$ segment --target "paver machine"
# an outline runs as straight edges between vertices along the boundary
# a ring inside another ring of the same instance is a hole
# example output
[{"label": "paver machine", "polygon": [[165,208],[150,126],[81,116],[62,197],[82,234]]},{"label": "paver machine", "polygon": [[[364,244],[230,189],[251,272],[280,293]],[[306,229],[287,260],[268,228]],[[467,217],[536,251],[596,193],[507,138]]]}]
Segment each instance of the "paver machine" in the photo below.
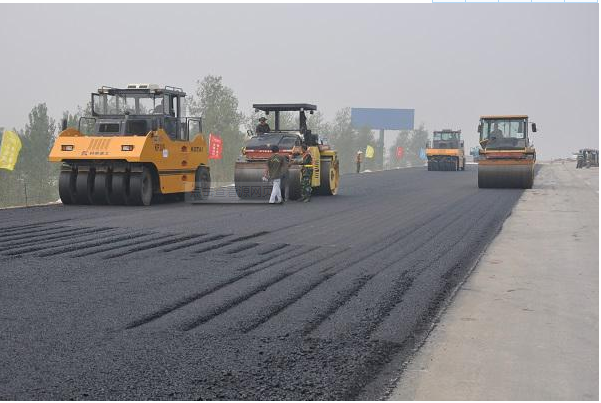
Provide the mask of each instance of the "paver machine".
[{"label": "paver machine", "polygon": [[529,125],[528,115],[495,115],[493,116],[481,116],[478,128],[481,148],[478,163],[478,187],[483,188],[519,188],[528,189],[532,187],[534,179],[534,166],[536,159],[536,151],[529,139],[528,130],[530,126],[533,132],[537,131],[535,122]]},{"label": "paver machine", "polygon": [[427,165],[429,171],[452,171],[465,170],[465,161],[464,143],[461,137],[461,130],[456,131],[448,129],[438,131],[434,131],[432,140],[430,146],[426,149]]},{"label": "paver machine", "polygon": [[64,120],[62,129],[50,152],[49,161],[62,163],[59,179],[59,193],[63,204],[149,205],[153,199],[160,195],[191,193],[197,199],[207,198],[210,188],[210,171],[208,165],[208,148],[202,132],[201,118],[183,116],[185,94],[181,88],[151,84],[131,84],[124,88],[102,87],[92,95],[92,117],[81,117],[77,128],[67,128]]},{"label": "paver machine", "polygon": [[[257,134],[249,133],[251,137],[246,143],[235,166],[235,189],[239,198],[264,198],[270,195],[272,185],[262,179],[264,175],[267,160],[273,155],[271,148],[275,144],[280,149],[278,153],[285,156],[290,162],[288,174],[289,199],[294,200],[300,198],[301,184],[301,166],[293,163],[293,155],[302,153],[302,145],[306,145],[312,156],[313,174],[311,181],[314,194],[327,195],[334,195],[338,192],[339,176],[339,163],[337,153],[325,140],[321,139],[307,127],[307,121],[306,112],[313,114],[317,107],[311,104],[301,103],[297,104],[253,104],[253,108],[257,111],[261,111],[268,115],[274,113],[274,127],[270,132]],[[281,112],[299,112],[299,127],[291,129],[280,127],[280,116]]]}]

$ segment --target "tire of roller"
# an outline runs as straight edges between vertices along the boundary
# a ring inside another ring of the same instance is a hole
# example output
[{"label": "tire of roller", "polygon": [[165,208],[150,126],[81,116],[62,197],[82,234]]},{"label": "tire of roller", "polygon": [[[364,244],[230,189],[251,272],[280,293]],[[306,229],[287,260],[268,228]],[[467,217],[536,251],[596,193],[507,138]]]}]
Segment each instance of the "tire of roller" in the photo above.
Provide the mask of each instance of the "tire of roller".
[{"label": "tire of roller", "polygon": [[75,171],[71,170],[72,171],[61,171],[59,177],[59,196],[63,204],[68,205],[75,203],[75,181],[76,177],[75,175]]},{"label": "tire of roller", "polygon": [[75,187],[76,191],[75,196],[77,204],[83,204],[85,205],[92,204],[92,196],[94,184],[94,170],[90,169],[89,171],[80,171],[78,170],[75,183]]},{"label": "tire of roller", "polygon": [[110,202],[109,198],[109,194],[111,190],[111,175],[109,171],[96,171],[94,178],[94,184],[92,196],[92,200],[94,204],[104,205]]},{"label": "tire of roller", "polygon": [[140,172],[131,172],[129,180],[129,193],[127,193],[127,205],[139,205],[148,206],[151,204],[153,192],[152,177],[149,169],[145,165]]}]

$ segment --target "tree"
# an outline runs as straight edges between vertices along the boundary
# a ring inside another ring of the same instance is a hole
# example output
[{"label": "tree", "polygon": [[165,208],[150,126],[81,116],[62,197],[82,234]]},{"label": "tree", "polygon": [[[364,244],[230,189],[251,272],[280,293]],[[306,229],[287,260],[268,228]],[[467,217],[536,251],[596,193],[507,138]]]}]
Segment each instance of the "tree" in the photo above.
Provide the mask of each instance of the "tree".
[{"label": "tree", "polygon": [[201,81],[197,81],[198,86],[188,105],[191,114],[202,117],[203,130],[205,134],[213,133],[220,136],[223,141],[223,158],[219,160],[211,160],[209,164],[213,182],[229,182],[233,181],[234,163],[240,154],[240,150],[243,145],[244,136],[240,129],[244,117],[238,110],[238,100],[232,89],[224,85],[221,76],[208,75]]},{"label": "tree", "polygon": [[29,122],[21,133],[21,137],[23,145],[18,163],[20,168],[24,173],[23,178],[26,182],[28,193],[28,202],[41,203],[57,200],[58,196],[57,185],[58,174],[60,169],[60,165],[48,162],[48,155],[55,138],[55,131],[56,127],[54,119],[49,118],[46,104],[42,103],[35,106],[29,114]]},{"label": "tree", "polygon": [[56,124],[54,120],[48,116],[48,112],[45,102],[35,106],[29,114],[28,123],[23,130],[12,129],[20,136],[22,146],[14,171],[0,170],[0,206],[12,206],[50,202],[58,199],[57,182],[60,165],[48,162],[48,155],[54,141]]},{"label": "tree", "polygon": [[[423,165],[424,161],[420,157],[421,150],[425,148],[428,137],[428,133],[422,122],[417,130],[404,130],[399,132],[395,141],[395,143],[390,149],[391,159],[389,163],[389,167],[400,166],[418,166]],[[402,160],[397,162],[395,156],[397,147],[403,147],[404,151]]]}]

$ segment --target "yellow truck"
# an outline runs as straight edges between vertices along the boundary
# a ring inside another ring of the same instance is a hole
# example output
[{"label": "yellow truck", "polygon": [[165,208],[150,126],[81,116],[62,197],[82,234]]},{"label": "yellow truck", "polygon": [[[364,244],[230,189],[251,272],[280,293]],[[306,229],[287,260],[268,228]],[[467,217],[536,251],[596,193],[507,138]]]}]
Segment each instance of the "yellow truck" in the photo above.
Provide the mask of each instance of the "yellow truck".
[{"label": "yellow truck", "polygon": [[439,131],[434,131],[431,143],[426,149],[427,165],[429,171],[452,171],[465,170],[465,160],[464,143],[461,137],[461,130],[457,131],[446,129]]},{"label": "yellow truck", "polygon": [[67,128],[66,120],[49,154],[49,161],[62,163],[59,179],[59,194],[63,204],[149,205],[159,195],[190,193],[196,200],[208,197],[211,181],[208,160],[208,146],[202,132],[202,120],[197,117],[183,117],[183,101],[186,95],[181,88],[151,84],[130,84],[125,88],[102,87],[92,95],[92,117],[81,117],[77,128]]}]

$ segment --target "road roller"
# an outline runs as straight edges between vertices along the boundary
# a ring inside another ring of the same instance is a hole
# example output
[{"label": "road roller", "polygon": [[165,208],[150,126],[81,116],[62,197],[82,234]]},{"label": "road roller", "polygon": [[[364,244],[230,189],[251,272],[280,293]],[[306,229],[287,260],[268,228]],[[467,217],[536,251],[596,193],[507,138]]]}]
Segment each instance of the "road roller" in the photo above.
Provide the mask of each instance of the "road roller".
[{"label": "road roller", "polygon": [[528,129],[531,128],[533,133],[537,131],[535,123],[530,123],[527,115],[496,115],[494,116],[481,116],[478,128],[481,148],[479,152],[478,169],[478,187],[483,188],[516,188],[531,189],[534,179],[534,166],[536,159],[536,151],[529,139]]},{"label": "road roller", "polygon": [[461,130],[455,130],[446,129],[439,131],[434,131],[432,140],[430,146],[426,148],[427,163],[428,171],[454,171],[465,170],[465,160],[464,143],[461,137]]},{"label": "road roller", "polygon": [[208,147],[202,131],[202,122],[200,117],[183,117],[185,93],[181,88],[169,86],[161,87],[155,84],[128,84],[126,88],[102,87],[91,95],[91,116],[80,118],[77,128],[67,128],[66,120],[62,121],[62,129],[49,153],[49,161],[62,163],[58,184],[60,199],[66,204],[150,205],[153,200],[160,200],[163,195],[182,195],[189,193],[195,200],[208,197],[211,181],[208,159]]},{"label": "road roller", "polygon": [[[312,157],[313,173],[311,180],[313,194],[326,195],[334,195],[338,192],[339,176],[339,163],[337,153],[325,140],[310,130],[307,126],[307,118],[306,113],[313,114],[317,109],[316,105],[301,103],[293,104],[252,104],[256,112],[262,112],[266,115],[274,114],[274,128],[264,133],[255,133],[249,132],[249,138],[246,142],[235,165],[235,187],[238,197],[243,199],[252,198],[268,198],[271,192],[272,184],[263,180],[267,161],[273,154],[271,149],[273,145],[278,145],[278,153],[284,156],[289,162],[289,166],[287,179],[284,183],[284,188],[290,200],[299,199],[301,194],[301,165],[295,162],[294,156],[302,153],[302,148],[305,144]],[[292,128],[280,128],[280,116],[281,112],[298,112],[298,127]]]}]

